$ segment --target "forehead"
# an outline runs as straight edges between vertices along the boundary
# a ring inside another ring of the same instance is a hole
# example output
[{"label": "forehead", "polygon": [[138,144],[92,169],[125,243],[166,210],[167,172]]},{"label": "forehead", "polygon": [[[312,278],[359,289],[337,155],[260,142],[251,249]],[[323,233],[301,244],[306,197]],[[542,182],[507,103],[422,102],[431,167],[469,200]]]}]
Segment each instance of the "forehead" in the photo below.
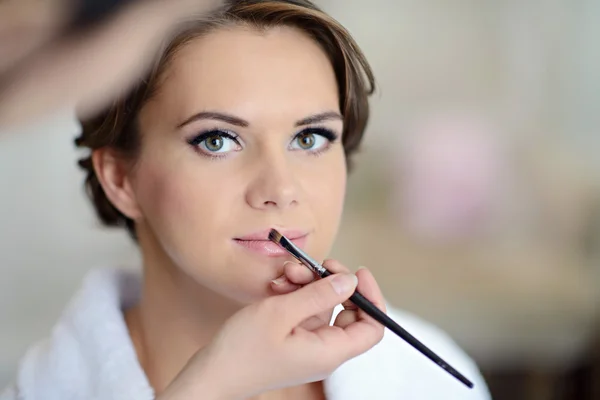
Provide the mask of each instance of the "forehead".
[{"label": "forehead", "polygon": [[222,28],[193,40],[179,50],[165,72],[164,79],[154,102],[176,119],[182,119],[196,112],[213,109],[230,111],[248,119],[273,116],[296,118],[326,110],[339,111],[338,89],[333,68],[329,59],[318,43],[300,30],[290,27],[276,27],[263,30],[258,30],[248,27]]}]

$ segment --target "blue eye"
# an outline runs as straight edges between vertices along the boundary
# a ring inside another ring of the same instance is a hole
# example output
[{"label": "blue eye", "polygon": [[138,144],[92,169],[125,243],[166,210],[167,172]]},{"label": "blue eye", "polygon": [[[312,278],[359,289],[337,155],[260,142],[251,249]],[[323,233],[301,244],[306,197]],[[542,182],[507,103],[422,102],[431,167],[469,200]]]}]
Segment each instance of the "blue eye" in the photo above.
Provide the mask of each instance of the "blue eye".
[{"label": "blue eye", "polygon": [[335,141],[338,136],[330,130],[323,128],[307,128],[296,135],[292,141],[291,148],[295,150],[305,150],[313,152],[318,152],[326,148],[326,146]]},{"label": "blue eye", "polygon": [[193,138],[188,141],[189,144],[196,147],[206,154],[220,154],[238,150],[241,148],[236,136],[226,131],[216,130],[212,130],[193,137]]}]

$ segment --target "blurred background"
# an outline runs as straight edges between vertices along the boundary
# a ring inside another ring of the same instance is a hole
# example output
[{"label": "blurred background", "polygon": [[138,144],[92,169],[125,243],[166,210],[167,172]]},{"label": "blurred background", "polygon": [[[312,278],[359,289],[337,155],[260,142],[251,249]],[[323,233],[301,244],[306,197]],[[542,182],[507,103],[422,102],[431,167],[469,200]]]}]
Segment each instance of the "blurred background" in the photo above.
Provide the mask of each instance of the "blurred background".
[{"label": "blurred background", "polygon": [[[368,1],[326,0],[315,1],[350,29],[372,63],[379,85],[372,102],[372,119],[350,180],[344,221],[333,255],[349,266],[365,265],[373,270],[391,304],[425,318],[448,332],[480,366],[496,399],[600,399],[600,132],[600,2],[592,0],[502,1],[446,0],[374,0]],[[138,262],[135,248],[124,233],[100,228],[84,195],[73,140],[79,130],[70,109],[52,118],[37,122],[14,135],[0,135],[0,327],[0,388],[13,379],[17,362],[30,344],[46,335],[89,268],[119,265],[134,268]]]}]

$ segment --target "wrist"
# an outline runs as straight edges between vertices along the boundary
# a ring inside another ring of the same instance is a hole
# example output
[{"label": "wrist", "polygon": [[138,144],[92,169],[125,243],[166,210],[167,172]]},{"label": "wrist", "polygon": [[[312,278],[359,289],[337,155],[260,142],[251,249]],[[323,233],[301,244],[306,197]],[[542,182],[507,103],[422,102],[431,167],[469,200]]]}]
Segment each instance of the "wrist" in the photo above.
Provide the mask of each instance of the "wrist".
[{"label": "wrist", "polygon": [[178,379],[171,384],[168,388],[155,399],[158,400],[188,400],[193,398],[197,398],[205,400],[236,400],[232,397],[228,396],[224,393],[223,387],[208,380],[202,379],[192,379],[191,378]]},{"label": "wrist", "polygon": [[205,400],[237,400],[243,397],[232,390],[233,388],[229,383],[232,377],[226,369],[217,367],[220,364],[210,358],[206,351],[201,351],[192,358],[180,373],[167,388],[156,400],[188,400],[193,398],[197,398]]}]

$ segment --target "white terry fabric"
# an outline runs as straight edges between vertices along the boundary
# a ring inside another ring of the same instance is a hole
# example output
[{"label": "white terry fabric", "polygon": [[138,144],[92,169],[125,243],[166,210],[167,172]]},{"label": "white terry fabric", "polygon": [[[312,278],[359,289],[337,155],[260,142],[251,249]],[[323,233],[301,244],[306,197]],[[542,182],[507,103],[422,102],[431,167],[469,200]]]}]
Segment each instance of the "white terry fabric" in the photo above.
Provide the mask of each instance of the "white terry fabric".
[{"label": "white terry fabric", "polygon": [[[91,272],[86,278],[83,286],[68,306],[48,339],[37,344],[27,352],[20,365],[16,382],[0,396],[0,400],[150,400],[154,397],[153,390],[140,366],[123,317],[122,309],[136,301],[140,292],[140,277],[134,273],[111,269],[99,269]],[[420,340],[475,383],[475,389],[468,389],[387,329],[383,340],[368,352],[349,361],[336,370],[324,383],[327,400],[397,400],[401,399],[432,400],[486,400],[492,398],[476,366],[446,335],[430,325],[408,314],[388,308],[389,315]]]}]

